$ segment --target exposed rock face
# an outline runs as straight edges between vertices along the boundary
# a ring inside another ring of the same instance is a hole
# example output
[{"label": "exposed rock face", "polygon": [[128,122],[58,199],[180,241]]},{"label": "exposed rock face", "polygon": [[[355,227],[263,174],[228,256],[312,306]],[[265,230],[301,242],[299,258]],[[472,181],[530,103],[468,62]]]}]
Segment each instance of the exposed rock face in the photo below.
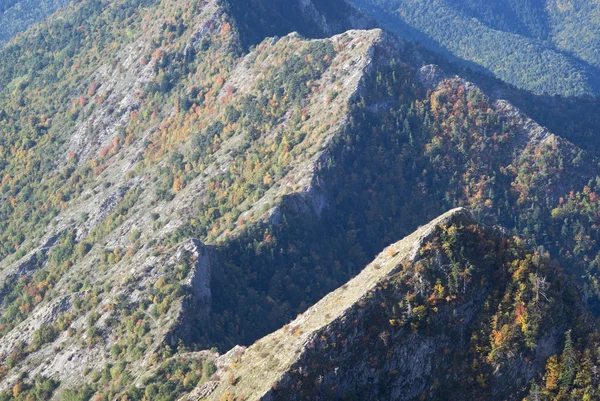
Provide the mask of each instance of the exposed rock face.
[{"label": "exposed rock face", "polygon": [[179,260],[185,257],[184,252],[192,258],[193,262],[192,271],[189,278],[184,283],[189,286],[193,297],[196,304],[200,305],[205,308],[210,308],[211,301],[210,282],[211,270],[214,257],[211,248],[204,245],[198,240],[193,239],[185,242],[175,256]]},{"label": "exposed rock face", "polygon": [[446,78],[446,76],[439,66],[430,64],[420,68],[418,74],[419,79],[426,87],[433,88],[437,86],[440,82]]},{"label": "exposed rock face", "polygon": [[179,325],[174,330],[173,344],[179,339],[189,342],[193,336],[192,331],[199,326],[210,324],[209,315],[212,301],[211,290],[211,274],[218,260],[217,250],[210,246],[206,246],[196,239],[192,239],[185,242],[178,250],[175,254],[173,260],[173,269],[178,263],[191,264],[191,271],[183,283],[188,293],[183,301],[179,318]]}]

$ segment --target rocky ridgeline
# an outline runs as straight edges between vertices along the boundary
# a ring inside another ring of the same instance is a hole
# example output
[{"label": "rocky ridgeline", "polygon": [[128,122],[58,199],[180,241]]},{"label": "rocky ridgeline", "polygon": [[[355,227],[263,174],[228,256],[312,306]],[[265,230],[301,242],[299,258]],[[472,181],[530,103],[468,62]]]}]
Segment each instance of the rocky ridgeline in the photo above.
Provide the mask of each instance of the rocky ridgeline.
[{"label": "rocky ridgeline", "polygon": [[[509,272],[518,252],[503,230],[488,228],[477,223],[466,209],[455,209],[441,216],[385,250],[356,277],[323,299],[280,330],[263,338],[248,348],[237,347],[219,360],[219,369],[212,380],[180,400],[184,401],[241,399],[252,401],[334,399],[352,396],[362,400],[397,400],[442,399],[455,391],[458,398],[467,394],[465,388],[451,386],[462,375],[468,376],[469,355],[481,324],[489,324],[484,314],[501,307],[490,303],[508,297],[509,286],[499,277]],[[563,309],[558,316],[543,316],[545,330],[539,333],[536,349],[497,362],[482,391],[495,399],[519,399],[529,384],[542,371],[546,358],[561,351],[563,333],[569,318]],[[458,295],[452,296],[448,286],[449,266],[452,262],[452,251],[464,250],[464,258],[456,261],[470,276],[469,280],[459,284]],[[570,290],[552,300],[550,293],[560,288],[553,285],[545,294],[553,305],[574,304],[583,318],[588,318],[580,299]],[[421,292],[427,299],[427,307],[418,304]],[[516,251],[507,258],[504,251]],[[556,281],[557,277],[547,277],[548,282]],[[553,327],[553,320],[563,322]]]},{"label": "rocky ridgeline", "polygon": [[[57,296],[38,305],[25,320],[0,339],[0,347],[5,358],[16,349],[29,344],[35,332],[52,325],[64,314],[72,314],[77,317],[69,326],[78,334],[73,337],[65,332],[35,350],[29,349],[1,380],[0,387],[9,389],[23,372],[56,378],[67,388],[84,381],[86,372],[101,369],[109,362],[120,360],[109,353],[116,335],[113,320],[117,314],[110,305],[119,304],[132,306],[144,299],[160,279],[173,274],[179,266],[185,265],[189,273],[180,280],[184,295],[169,305],[168,312],[158,319],[149,319],[149,336],[147,351],[135,365],[143,373],[150,356],[166,344],[176,346],[178,341],[188,337],[191,325],[210,324],[206,320],[211,304],[210,278],[212,265],[219,262],[217,249],[192,239],[158,253],[151,244],[163,241],[193,217],[207,194],[209,182],[228,168],[242,137],[233,135],[215,153],[215,161],[171,200],[157,203],[153,200],[156,187],[153,169],[141,176],[132,174],[142,161],[145,140],[137,141],[112,156],[106,168],[80,197],[72,200],[48,228],[42,240],[29,240],[30,252],[17,259],[12,256],[0,262],[3,279],[20,279],[46,267],[49,254],[64,234],[73,231],[77,242],[84,240],[110,217],[132,193],[136,194],[135,206],[131,207],[126,218],[65,273],[52,290]],[[308,94],[306,112],[311,117],[306,123],[306,132],[317,131],[324,123],[330,126],[316,141],[312,138],[301,145],[303,149],[290,160],[287,175],[257,201],[242,205],[241,224],[250,214],[255,221],[269,221],[277,223],[278,207],[284,196],[301,212],[310,210],[318,214],[328,201],[314,186],[317,167],[323,164],[329,144],[340,132],[350,103],[360,89],[364,76],[370,73],[374,49],[383,40],[380,30],[364,31],[354,30],[329,38],[316,40],[339,48],[329,67],[313,85],[320,90]],[[138,107],[146,87],[152,79],[155,60],[141,62],[148,53],[152,36],[158,32],[163,20],[146,26],[146,32],[118,53],[118,68],[109,62],[93,72],[92,80],[103,83],[96,95],[106,100],[100,105],[88,105],[65,145],[65,154],[77,154],[77,164],[83,165],[112,143]],[[269,39],[255,50],[237,60],[226,77],[221,96],[233,92],[234,102],[250,92],[265,70],[278,63],[276,53],[299,50],[315,42],[292,33],[281,38]],[[181,40],[189,40],[188,52],[194,46],[199,53],[202,40],[221,30],[225,14],[217,1],[207,1],[194,21],[194,25]],[[74,299],[90,297],[90,291],[73,293],[72,286],[83,279],[90,286],[102,289],[97,305],[84,311],[75,311]],[[96,268],[105,253],[137,247],[134,256],[119,260],[104,269]],[[255,142],[260,143],[284,129],[289,119],[289,112],[273,129]],[[91,314],[95,323],[97,339],[89,342],[87,333]],[[220,236],[219,242],[244,234],[236,228]],[[326,95],[333,81],[339,91],[331,102]],[[301,6],[310,13],[316,12],[315,6],[303,1]],[[158,123],[144,134],[147,140],[158,127]],[[322,29],[332,34],[335,28],[322,25]],[[60,170],[67,161],[61,160],[56,162]],[[138,232],[136,240],[130,235]],[[323,16],[320,23],[327,24]]]}]

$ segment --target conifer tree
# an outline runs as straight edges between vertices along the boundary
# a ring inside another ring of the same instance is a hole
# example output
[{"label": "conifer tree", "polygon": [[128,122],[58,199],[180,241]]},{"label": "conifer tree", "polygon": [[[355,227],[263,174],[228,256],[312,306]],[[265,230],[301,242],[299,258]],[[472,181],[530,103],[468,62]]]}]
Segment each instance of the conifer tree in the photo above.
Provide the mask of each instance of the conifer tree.
[{"label": "conifer tree", "polygon": [[568,387],[572,384],[575,377],[576,371],[577,358],[575,350],[573,344],[571,334],[571,330],[566,332],[565,344],[561,358],[561,373],[559,378],[559,382],[561,387]]}]

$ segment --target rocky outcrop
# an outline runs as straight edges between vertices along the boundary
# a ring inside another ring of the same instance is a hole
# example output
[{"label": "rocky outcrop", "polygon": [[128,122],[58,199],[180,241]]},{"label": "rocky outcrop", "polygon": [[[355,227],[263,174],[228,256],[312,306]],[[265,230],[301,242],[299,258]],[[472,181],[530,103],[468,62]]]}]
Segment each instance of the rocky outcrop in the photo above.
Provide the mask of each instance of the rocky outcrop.
[{"label": "rocky outcrop", "polygon": [[446,75],[439,66],[430,64],[420,68],[418,72],[418,77],[423,85],[429,88],[433,88],[437,86],[440,82],[446,79]]},{"label": "rocky outcrop", "polygon": [[187,241],[179,247],[172,260],[174,262],[173,267],[180,263],[191,264],[191,270],[187,277],[183,282],[184,287],[187,294],[183,299],[181,309],[177,320],[178,324],[167,338],[172,338],[171,342],[176,344],[177,340],[181,339],[188,343],[193,342],[194,334],[201,326],[209,324],[209,315],[212,301],[211,290],[211,275],[216,263],[218,263],[218,251],[213,247],[204,245],[198,239],[192,239]]},{"label": "rocky outcrop", "polygon": [[215,252],[211,247],[206,246],[196,239],[192,239],[183,244],[175,255],[175,258],[180,261],[186,258],[191,258],[193,263],[192,271],[183,284],[189,287],[191,294],[195,303],[203,308],[209,309],[212,301],[210,287],[210,281],[212,266],[214,264]]}]

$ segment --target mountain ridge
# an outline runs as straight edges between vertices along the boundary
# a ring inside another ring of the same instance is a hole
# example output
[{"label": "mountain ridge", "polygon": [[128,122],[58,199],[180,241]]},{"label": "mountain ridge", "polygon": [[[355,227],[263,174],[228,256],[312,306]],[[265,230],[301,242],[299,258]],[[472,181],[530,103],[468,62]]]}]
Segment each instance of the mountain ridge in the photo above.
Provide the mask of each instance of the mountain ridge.
[{"label": "mountain ridge", "polygon": [[[52,387],[41,399],[97,395],[98,399],[173,400],[195,389],[201,393],[227,387],[229,363],[240,355],[241,347],[220,357],[212,347],[224,352],[238,344],[248,345],[283,326],[361,271],[381,250],[447,210],[467,206],[478,222],[508,227],[500,237],[521,236],[526,244],[514,249],[533,258],[552,256],[584,285],[584,295],[593,307],[600,293],[594,282],[597,234],[594,209],[598,201],[597,158],[591,153],[542,127],[508,101],[499,100],[466,79],[442,72],[455,70],[418,46],[381,30],[358,30],[371,22],[344,3],[312,2],[277,3],[267,25],[251,25],[253,10],[244,10],[245,3],[118,0],[114,2],[84,0],[45,23],[33,27],[0,51],[0,130],[0,165],[4,169],[0,187],[0,272],[2,279],[0,314],[1,387],[8,392],[16,385],[25,394]],[[481,368],[447,380],[468,394],[482,394],[473,371],[494,380],[492,365],[514,373],[530,362],[504,358],[512,352],[527,354],[538,338],[525,326],[487,309],[483,315],[501,321],[475,343],[489,351],[478,356]],[[555,356],[571,320],[557,312],[559,330],[551,336]],[[501,347],[485,342],[492,334],[510,339]],[[285,26],[304,28],[306,37],[285,31]],[[539,379],[543,366],[537,359],[532,379]],[[255,12],[271,4],[260,0],[252,3]],[[309,383],[289,372],[308,394]],[[580,393],[581,388],[562,383],[560,389]],[[577,338],[584,339],[591,330],[584,324]],[[528,383],[518,382],[518,394],[524,394]],[[514,313],[517,305],[500,305]],[[524,275],[517,283],[529,286]],[[303,18],[317,19],[305,26]]]},{"label": "mountain ridge", "polygon": [[[562,349],[561,335],[569,326],[553,327],[565,314],[574,313],[590,329],[592,322],[574,288],[566,281],[552,276],[561,274],[539,256],[529,257],[524,249],[517,251],[518,241],[509,239],[501,229],[481,227],[465,209],[455,209],[437,218],[404,239],[388,247],[356,277],[327,296],[280,330],[265,337],[248,348],[235,348],[223,358],[215,375],[216,381],[207,382],[180,401],[235,399],[239,397],[248,400],[354,399],[374,400],[383,398],[392,400],[435,399],[463,399],[467,394],[475,399],[486,397],[516,400],[527,394],[530,379],[537,379],[545,366],[545,360]],[[536,346],[527,351],[525,346],[518,356],[490,356],[502,351],[493,347],[487,360],[475,359],[472,363],[491,364],[490,370],[478,379],[487,385],[468,387],[453,380],[469,380],[469,369],[456,364],[470,365],[472,354],[459,350],[473,341],[484,347],[487,340],[475,328],[489,323],[479,315],[498,307],[500,313],[493,319],[502,319],[502,306],[488,305],[508,296],[513,290],[509,280],[522,281],[520,289],[531,288],[533,298],[516,308],[518,324],[522,307],[541,316],[535,324]],[[514,266],[532,262],[528,268],[530,278],[544,278],[543,290],[527,282],[527,274]],[[452,289],[450,266],[458,262],[463,282],[457,283],[461,289]],[[465,248],[477,243],[492,254],[478,259],[476,248]],[[554,315],[550,317],[535,308],[552,308]],[[553,299],[553,291],[563,292],[564,299]],[[462,249],[460,260],[453,260],[453,252]],[[494,268],[478,265],[492,260]],[[545,297],[549,305],[541,305],[538,300]],[[572,312],[564,311],[563,303],[573,308]]]},{"label": "mountain ridge", "polygon": [[[111,217],[115,211],[129,215],[125,221],[120,222],[115,231],[103,238],[103,249],[88,249],[80,256],[80,260],[69,262],[71,270],[60,277],[57,283],[58,291],[65,292],[65,284],[84,276],[96,289],[93,297],[97,297],[102,291],[97,283],[104,283],[104,288],[120,288],[130,282],[135,283],[137,288],[148,287],[152,293],[156,291],[152,281],[164,274],[156,272],[157,264],[164,263],[163,270],[178,269],[184,264],[184,271],[188,271],[191,259],[206,260],[194,249],[204,249],[204,245],[198,242],[178,248],[170,245],[164,257],[150,255],[151,250],[137,249],[126,261],[128,274],[121,270],[116,275],[114,268],[109,268],[113,273],[93,271],[93,266],[98,263],[112,265],[124,258],[125,241],[133,245],[142,233],[140,229],[145,223],[151,228],[153,224],[152,216],[175,214],[179,215],[178,222],[174,221],[158,230],[159,238],[168,238],[185,220],[182,215],[190,206],[189,202],[198,202],[198,197],[205,190],[206,176],[193,180],[177,191],[177,199],[166,209],[150,213],[140,207],[143,202],[154,203],[149,195],[145,201],[137,202],[144,190],[143,179],[139,178],[130,181],[126,176],[124,182],[113,182],[109,177],[120,176],[115,171],[126,171],[140,153],[134,148],[125,150],[121,159],[97,174],[97,180],[104,182],[103,177],[109,178],[105,181],[110,184],[100,191],[84,192],[79,201],[71,202],[72,207],[68,208],[55,219],[56,226],[49,229],[39,247],[35,247],[24,259],[11,266],[11,257],[1,262],[6,266],[2,270],[12,281],[31,275],[39,269],[43,270],[45,266],[38,263],[51,253],[45,249],[58,246],[67,238],[78,243],[84,243],[89,236],[94,234],[105,225],[103,220]],[[255,59],[258,52],[269,56],[271,51],[301,51],[303,45],[309,48],[333,46],[332,42],[348,48],[348,52],[339,48],[340,57],[331,54],[324,57],[332,58],[333,66],[337,69],[338,57],[350,62],[344,67],[349,76],[343,80],[339,80],[339,91],[335,98],[326,101],[332,106],[343,109],[344,105],[354,94],[370,59],[370,46],[379,40],[381,33],[377,31],[351,31],[330,39],[307,41],[296,35],[285,37],[257,49],[254,55],[250,54],[247,59]],[[184,285],[183,294],[191,293],[193,295],[179,306],[179,301],[168,299],[172,306],[168,317],[160,323],[170,330],[154,333],[159,336],[152,342],[151,347],[175,341],[168,338],[180,335],[184,338],[191,335],[188,323],[181,325],[181,320],[201,319],[207,313],[200,311],[203,305],[210,304],[210,296],[205,292],[194,293],[206,285],[206,270],[210,271],[210,267],[204,263],[194,262],[187,278],[182,276],[194,285]],[[79,370],[102,367],[97,363],[106,357],[98,347],[94,345],[96,357],[91,365],[83,359],[92,352],[78,350],[79,346],[74,344],[65,349],[69,353],[60,353],[49,367],[43,367],[44,376],[58,376],[68,385],[67,376],[72,377],[75,363]],[[68,296],[60,301],[67,304],[60,311],[50,312],[48,321],[39,318],[40,314],[48,314],[48,308],[53,309],[53,304],[44,305],[40,312],[23,321],[12,333],[1,340],[8,351],[18,347],[18,342],[31,337],[44,326],[53,324],[65,310],[72,310],[77,296]],[[324,131],[320,128],[318,140],[315,145],[307,144],[306,150],[313,146],[316,159],[300,165],[294,179],[288,179],[295,184],[291,192],[302,191],[304,186],[310,186],[312,164],[319,158],[320,146],[326,147],[325,138],[334,134],[338,128],[333,127]],[[257,77],[282,61],[268,58],[261,61],[260,67],[242,68],[243,81],[245,85],[262,82],[263,78]],[[69,152],[78,156],[68,157],[63,162],[66,168],[76,162],[81,168],[97,157],[98,147],[85,149],[69,146]],[[224,141],[221,149],[216,155],[222,154],[224,162],[217,161],[216,166],[205,169],[205,174],[216,174],[230,163],[233,157],[229,155],[236,146],[240,138],[234,138],[231,146]],[[227,87],[222,87],[214,93],[215,99],[225,97],[239,99],[248,95],[243,88],[237,88],[234,83]],[[114,104],[112,98],[118,99],[123,89],[115,90],[110,81],[98,88],[95,95],[106,99],[107,104]],[[305,125],[306,129],[321,124],[318,118],[320,105],[326,100],[326,96],[317,94],[318,103],[314,106],[308,106],[306,111],[314,118]],[[133,65],[131,53],[125,63],[123,83],[128,81],[127,76],[135,74],[135,70],[126,66],[130,64],[141,70],[142,83],[148,69],[138,63]],[[119,290],[102,296],[103,300],[100,307],[109,309],[111,304],[124,302]],[[204,15],[199,14],[201,28],[209,26],[215,21],[215,9],[208,7]],[[131,106],[132,99],[125,96],[119,105],[127,117],[136,112]],[[130,287],[132,302],[140,302],[143,297],[139,290]],[[85,328],[84,318],[89,312],[84,312],[78,323],[74,322],[70,326],[77,330]],[[270,209],[263,210],[263,204],[272,201],[266,201],[255,206],[257,220]],[[104,138],[100,137],[100,149],[107,145],[112,146],[114,137],[109,136]],[[29,365],[30,358],[25,360],[23,368],[34,374],[38,370]],[[95,111],[90,115],[104,116],[108,108],[101,107],[99,111]],[[72,143],[85,143],[86,148],[90,146],[90,141],[71,138]],[[97,322],[104,330],[110,329],[105,326],[106,314]],[[15,380],[17,372],[15,369],[6,379],[5,383]],[[274,190],[270,196],[275,200],[279,199],[281,190]],[[72,343],[67,337],[59,337],[61,343]],[[89,219],[77,221],[79,215],[90,215]],[[183,255],[169,261],[168,254]],[[147,327],[155,326],[152,319],[148,319]],[[116,130],[107,129],[108,135],[114,135]],[[137,238],[126,233],[138,232]],[[289,121],[290,115],[283,117],[285,122]],[[218,32],[223,26],[211,29]],[[303,177],[308,178],[307,182],[303,185]],[[181,291],[177,290],[176,296],[181,296]],[[299,196],[293,203],[299,204]],[[134,204],[136,209],[128,211]],[[319,72],[329,74],[328,70]],[[313,85],[319,85],[318,79]],[[68,357],[69,363],[63,362]],[[283,188],[292,185],[287,183]],[[201,276],[205,279],[195,279]]]},{"label": "mountain ridge", "polygon": [[[289,333],[298,332],[294,337],[290,335],[286,341],[274,341],[273,337],[281,334],[275,333],[259,341],[242,353],[252,352],[254,348],[263,349],[266,342],[280,343],[287,349],[283,353],[281,349],[277,353],[279,359],[276,366],[284,371],[296,365],[301,355],[288,351],[296,347],[304,347],[313,340],[309,339],[316,336],[312,333],[317,333],[336,320],[344,319],[342,314],[363,299],[367,298],[367,293],[402,267],[403,262],[411,263],[417,259],[419,250],[432,235],[439,226],[455,222],[468,222],[472,219],[465,209],[456,209],[441,216],[398,243],[392,245],[385,250],[368,266],[356,277],[339,289],[327,295],[320,301],[287,325],[285,330]],[[213,391],[217,395],[206,399],[215,399],[223,393],[233,389],[239,391],[251,400],[258,399],[270,399],[268,395],[275,383],[281,381],[282,377],[271,377],[260,367],[249,367],[247,371],[235,372],[242,378],[233,385],[222,382]],[[251,380],[255,387],[245,388],[245,380]],[[196,395],[190,394],[186,399],[192,401]],[[281,359],[289,359],[282,362]]]}]

